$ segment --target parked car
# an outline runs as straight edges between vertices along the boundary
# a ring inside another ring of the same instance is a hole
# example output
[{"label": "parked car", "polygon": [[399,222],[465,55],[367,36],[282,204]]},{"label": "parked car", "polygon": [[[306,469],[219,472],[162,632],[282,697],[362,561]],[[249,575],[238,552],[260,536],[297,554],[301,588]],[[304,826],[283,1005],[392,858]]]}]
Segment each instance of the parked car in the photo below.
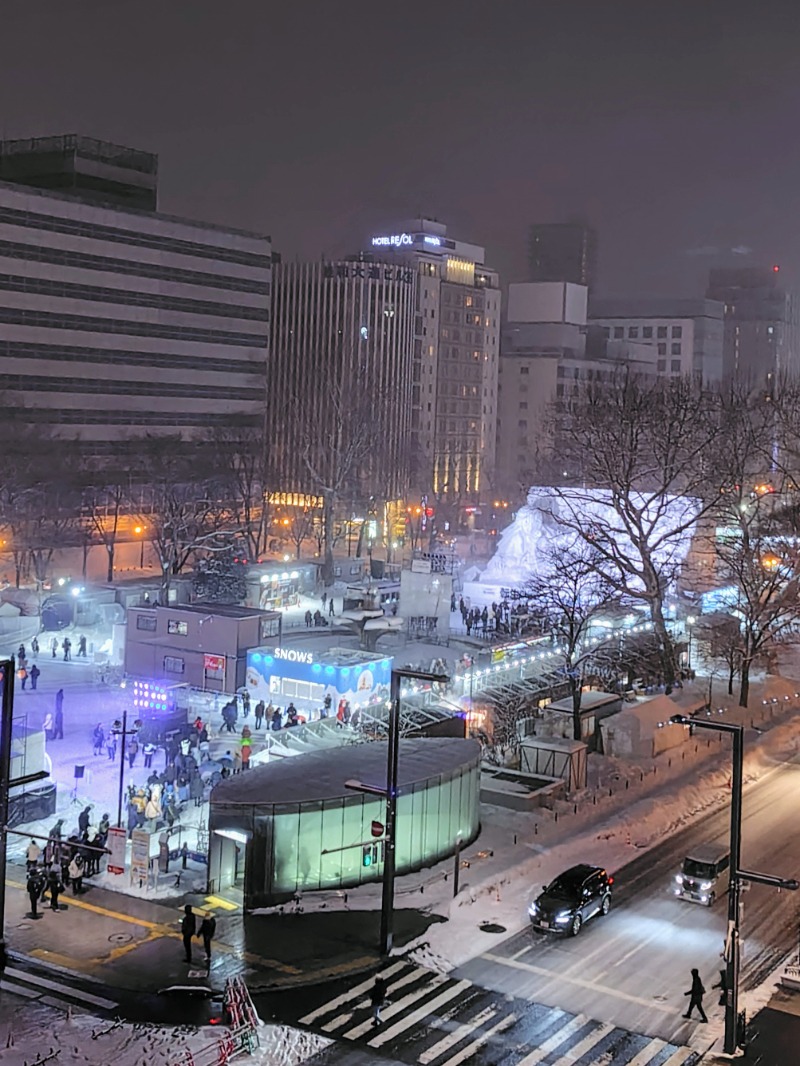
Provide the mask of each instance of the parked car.
[{"label": "parked car", "polygon": [[613,879],[603,868],[586,864],[579,864],[567,870],[554,879],[528,907],[533,928],[539,931],[576,936],[586,921],[598,914],[605,915],[610,910]]}]

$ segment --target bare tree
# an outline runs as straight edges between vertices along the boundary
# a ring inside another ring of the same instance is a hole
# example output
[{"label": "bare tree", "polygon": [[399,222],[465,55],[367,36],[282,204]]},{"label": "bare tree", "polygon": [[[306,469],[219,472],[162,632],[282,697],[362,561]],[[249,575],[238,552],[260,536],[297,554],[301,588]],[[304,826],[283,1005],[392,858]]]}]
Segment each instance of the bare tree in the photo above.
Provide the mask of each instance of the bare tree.
[{"label": "bare tree", "polygon": [[107,582],[113,581],[114,575],[116,545],[119,537],[121,520],[130,504],[130,479],[121,472],[117,474],[111,473],[98,473],[87,477],[92,483],[83,490],[83,510],[88,522],[89,545],[94,542],[102,544],[106,552],[107,564]]},{"label": "bare tree", "polygon": [[263,432],[252,432],[245,435],[239,427],[223,426],[214,429],[211,435],[211,442],[215,455],[216,477],[225,503],[230,510],[230,522],[239,532],[246,544],[249,559],[256,561],[266,548],[271,508],[269,503],[270,491],[274,486],[269,453]]},{"label": "bare tree", "polygon": [[320,516],[315,510],[309,507],[296,507],[292,509],[289,519],[288,535],[294,547],[296,559],[300,560],[303,542],[319,533],[318,545],[322,539],[322,532],[319,520]]},{"label": "bare tree", "polygon": [[540,575],[530,581],[522,591],[536,615],[542,618],[552,634],[561,654],[572,703],[573,739],[582,740],[581,699],[586,669],[592,658],[592,648],[587,639],[593,620],[616,599],[615,589],[605,576],[595,548],[576,534],[571,545],[560,545],[558,551],[552,549],[541,559],[542,569]]},{"label": "bare tree", "polygon": [[[556,521],[578,534],[595,549],[603,574],[621,596],[647,606],[659,644],[666,689],[670,692],[676,676],[675,650],[665,617],[665,596],[678,577],[683,547],[699,519],[716,505],[720,482],[714,466],[718,415],[718,400],[689,379],[666,382],[645,382],[628,372],[612,382],[592,382],[564,399],[558,411],[559,465],[576,473],[579,485],[556,489],[560,504]],[[608,506],[599,513],[596,490],[602,490]]]}]

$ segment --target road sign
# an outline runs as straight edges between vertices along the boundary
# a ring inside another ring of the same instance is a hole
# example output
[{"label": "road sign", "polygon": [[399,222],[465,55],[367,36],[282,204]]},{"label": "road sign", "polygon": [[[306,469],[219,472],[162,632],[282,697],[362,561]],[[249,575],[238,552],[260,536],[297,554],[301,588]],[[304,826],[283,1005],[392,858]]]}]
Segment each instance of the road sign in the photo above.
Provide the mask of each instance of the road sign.
[{"label": "road sign", "polygon": [[122,828],[113,827],[109,829],[107,841],[107,847],[110,853],[108,858],[107,867],[108,872],[114,874],[123,874],[125,867],[127,836],[126,830]]},{"label": "road sign", "polygon": [[384,825],[380,822],[374,819],[371,823],[371,835],[376,838],[383,836],[384,832]]}]

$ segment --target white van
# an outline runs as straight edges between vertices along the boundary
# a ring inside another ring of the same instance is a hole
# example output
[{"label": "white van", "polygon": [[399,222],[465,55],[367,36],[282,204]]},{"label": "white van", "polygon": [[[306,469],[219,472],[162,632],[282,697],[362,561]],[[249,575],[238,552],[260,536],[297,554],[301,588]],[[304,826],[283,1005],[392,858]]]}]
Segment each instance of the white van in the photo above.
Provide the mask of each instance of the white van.
[{"label": "white van", "polygon": [[680,873],[675,876],[674,893],[677,897],[711,907],[718,898],[726,893],[728,889],[730,873],[730,853],[727,846],[721,845],[702,844],[694,848],[684,859]]}]

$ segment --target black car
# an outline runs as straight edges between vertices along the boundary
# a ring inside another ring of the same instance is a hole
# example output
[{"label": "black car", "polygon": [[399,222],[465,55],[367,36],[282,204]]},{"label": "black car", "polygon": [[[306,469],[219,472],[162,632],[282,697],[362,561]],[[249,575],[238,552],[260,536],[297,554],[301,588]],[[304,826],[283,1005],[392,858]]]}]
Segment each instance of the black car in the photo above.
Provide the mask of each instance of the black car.
[{"label": "black car", "polygon": [[610,910],[613,879],[603,868],[586,864],[581,864],[568,869],[556,878],[528,907],[533,929],[548,932],[577,935],[585,921],[598,914],[605,915]]}]

